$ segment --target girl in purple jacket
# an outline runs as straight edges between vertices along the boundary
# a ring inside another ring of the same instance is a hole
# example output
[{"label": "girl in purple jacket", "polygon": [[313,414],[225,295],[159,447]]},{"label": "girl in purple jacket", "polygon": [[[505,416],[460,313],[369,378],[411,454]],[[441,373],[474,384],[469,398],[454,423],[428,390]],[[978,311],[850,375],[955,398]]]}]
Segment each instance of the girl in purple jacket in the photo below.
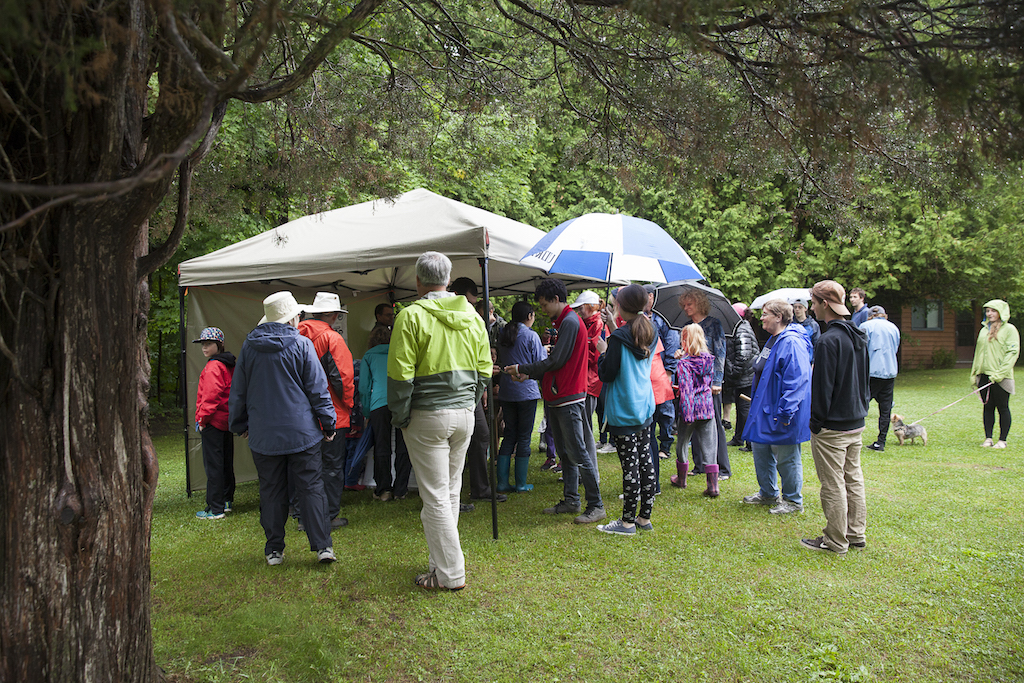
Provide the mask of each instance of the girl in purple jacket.
[{"label": "girl in purple jacket", "polygon": [[719,494],[718,483],[719,466],[716,461],[718,433],[714,418],[714,409],[711,388],[714,371],[715,357],[709,353],[704,332],[700,325],[690,323],[680,333],[680,349],[675,353],[679,361],[676,367],[676,377],[679,393],[676,413],[678,438],[676,442],[677,474],[670,479],[674,486],[685,488],[689,465],[686,452],[692,435],[698,434],[699,438],[694,440],[693,457],[696,465],[702,465],[707,477],[707,487],[703,495],[716,498]]}]

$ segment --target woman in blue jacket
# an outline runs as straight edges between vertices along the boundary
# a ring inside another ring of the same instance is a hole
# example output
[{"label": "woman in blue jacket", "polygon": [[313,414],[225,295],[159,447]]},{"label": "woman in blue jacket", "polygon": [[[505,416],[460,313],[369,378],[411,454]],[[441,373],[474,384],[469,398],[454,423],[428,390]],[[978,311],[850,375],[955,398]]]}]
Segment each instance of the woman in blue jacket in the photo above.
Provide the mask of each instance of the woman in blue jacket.
[{"label": "woman in blue jacket", "polygon": [[[530,446],[537,410],[537,402],[541,397],[537,382],[531,378],[520,382],[502,381],[499,387],[498,398],[504,421],[503,437],[496,462],[497,470],[497,491],[502,492],[525,492],[533,489],[533,485],[526,483],[530,453]],[[535,319],[535,314],[530,303],[521,300],[513,305],[511,313],[512,321],[499,331],[497,348],[498,356],[497,363],[499,367],[539,362],[547,356],[538,334],[531,329]],[[509,480],[512,452],[515,451],[515,485],[511,487]]]},{"label": "woman in blue jacket", "polygon": [[[368,341],[368,349],[363,358],[359,386],[360,399],[374,436],[374,478],[375,484],[374,499],[384,502],[394,499],[404,499],[408,493],[408,485],[412,468],[408,450],[405,444],[402,430],[396,430],[391,423],[392,414],[387,404],[387,364],[392,328],[384,325],[376,325],[371,332]],[[395,475],[392,480],[392,433],[395,437],[394,463]]]},{"label": "woman in blue jacket", "polygon": [[616,305],[620,316],[627,324],[616,329],[607,340],[597,340],[597,348],[601,355],[598,362],[598,377],[605,385],[606,399],[604,416],[609,433],[613,435],[622,468],[624,499],[622,518],[597,527],[601,532],[623,535],[634,535],[637,527],[643,530],[653,529],[650,519],[657,485],[650,448],[651,426],[655,408],[655,401],[651,378],[652,353],[655,336],[653,325],[642,313],[648,299],[644,287],[633,284],[620,289],[616,297]]},{"label": "woman in blue jacket", "polygon": [[[766,302],[762,311],[762,328],[771,335],[754,364],[755,378],[750,410],[742,438],[752,442],[754,466],[759,486],[759,492],[743,499],[744,503],[770,505],[772,514],[784,514],[802,511],[802,466],[800,448],[802,443],[810,440],[810,340],[799,323],[793,323],[793,306],[780,299]],[[777,485],[777,473],[782,479],[782,500]]]}]

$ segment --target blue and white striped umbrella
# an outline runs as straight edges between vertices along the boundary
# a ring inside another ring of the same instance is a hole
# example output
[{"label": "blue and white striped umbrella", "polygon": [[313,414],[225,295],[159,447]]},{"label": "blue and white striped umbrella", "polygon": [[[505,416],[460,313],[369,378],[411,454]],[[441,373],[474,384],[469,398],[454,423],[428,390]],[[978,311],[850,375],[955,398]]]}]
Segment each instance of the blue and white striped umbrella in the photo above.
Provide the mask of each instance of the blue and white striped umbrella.
[{"label": "blue and white striped umbrella", "polygon": [[578,276],[606,282],[637,281],[661,283],[684,279],[704,279],[691,258],[661,227],[651,221],[622,214],[591,213],[564,222],[543,237],[520,261],[523,265],[539,268],[553,275]]}]

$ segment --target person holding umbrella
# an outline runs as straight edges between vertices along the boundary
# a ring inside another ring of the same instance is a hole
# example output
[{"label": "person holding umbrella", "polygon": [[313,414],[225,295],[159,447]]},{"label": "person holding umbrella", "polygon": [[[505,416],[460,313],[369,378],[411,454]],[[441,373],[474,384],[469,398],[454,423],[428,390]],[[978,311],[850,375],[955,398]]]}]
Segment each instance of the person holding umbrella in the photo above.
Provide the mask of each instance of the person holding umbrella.
[{"label": "person holding umbrella", "polygon": [[[750,413],[741,438],[752,441],[754,467],[759,486],[759,492],[743,498],[745,504],[772,506],[770,512],[774,514],[798,513],[802,511],[802,477],[801,444],[810,440],[810,360],[811,342],[799,323],[793,322],[793,306],[780,299],[768,301],[763,307],[762,320],[763,329],[771,335],[754,361],[754,379]],[[777,473],[782,479],[782,499],[777,484]]]}]

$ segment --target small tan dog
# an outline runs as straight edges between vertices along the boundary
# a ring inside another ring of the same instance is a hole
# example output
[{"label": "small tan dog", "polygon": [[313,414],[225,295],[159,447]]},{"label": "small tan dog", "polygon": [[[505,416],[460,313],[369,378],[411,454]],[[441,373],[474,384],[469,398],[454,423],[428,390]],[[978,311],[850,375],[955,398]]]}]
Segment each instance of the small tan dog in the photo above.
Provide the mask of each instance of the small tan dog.
[{"label": "small tan dog", "polygon": [[903,421],[903,417],[897,414],[893,414],[891,418],[893,425],[893,430],[901,446],[904,445],[905,440],[909,440],[912,444],[916,438],[920,437],[923,445],[927,445],[927,431],[923,426],[917,425],[906,425]]}]

